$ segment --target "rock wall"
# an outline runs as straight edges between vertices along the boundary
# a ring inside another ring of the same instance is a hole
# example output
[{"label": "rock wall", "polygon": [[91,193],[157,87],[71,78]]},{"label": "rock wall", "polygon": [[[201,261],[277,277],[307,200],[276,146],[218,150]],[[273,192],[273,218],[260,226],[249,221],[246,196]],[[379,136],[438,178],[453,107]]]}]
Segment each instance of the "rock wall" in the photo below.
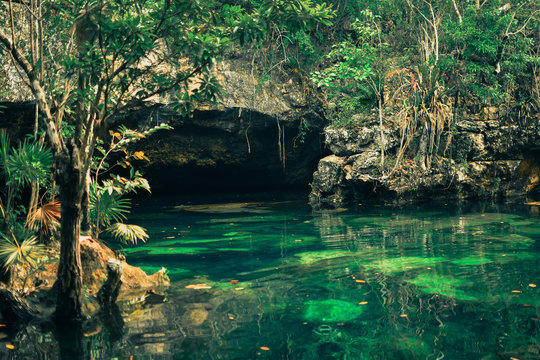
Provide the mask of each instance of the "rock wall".
[{"label": "rock wall", "polygon": [[297,74],[275,74],[264,83],[260,82],[260,74],[253,70],[253,64],[244,57],[232,57],[216,68],[215,74],[222,85],[222,96],[219,104],[199,104],[191,117],[182,117],[164,102],[132,111],[128,116],[117,121],[133,128],[146,129],[162,122],[168,122],[174,129],[160,132],[137,144],[137,149],[145,151],[151,162],[139,162],[154,191],[176,193],[182,192],[239,191],[299,188],[307,188],[318,161],[324,154],[322,131],[325,125],[321,102],[314,91]]},{"label": "rock wall", "polygon": [[[144,130],[164,122],[170,123],[174,130],[159,132],[137,144],[135,149],[144,151],[151,162],[140,161],[137,165],[149,180],[154,193],[159,192],[175,193],[223,191],[239,191],[302,188],[306,190],[319,159],[326,154],[323,144],[322,131],[326,123],[317,91],[296,72],[274,71],[268,76],[258,67],[257,58],[250,55],[232,52],[224,62],[215,65],[214,74],[222,86],[219,104],[198,103],[191,117],[184,117],[174,110],[170,102],[170,94],[157,98],[116,118],[109,127],[112,131],[122,124],[134,129]],[[0,103],[5,110],[0,112],[0,127],[5,128],[17,140],[32,132],[35,117],[35,106],[32,101]],[[11,82],[11,77],[4,77],[0,83]],[[32,98],[28,95],[16,101]]]},{"label": "rock wall", "polygon": [[[495,108],[485,108],[476,115],[467,110],[459,112],[451,129],[442,134],[437,153],[433,158],[431,167],[424,169],[414,146],[422,141],[421,134],[416,135],[404,157],[397,161],[401,137],[398,129],[384,126],[384,144],[381,144],[380,128],[373,122],[365,126],[345,128],[326,128],[325,133],[325,143],[333,154],[322,159],[314,176],[310,198],[311,205],[315,208],[337,208],[369,203],[386,203],[397,204],[427,200],[444,202],[471,199],[501,199],[525,201],[538,199],[540,194],[540,123],[537,116],[536,122],[523,126],[503,120]],[[381,166],[381,147],[385,152],[385,161]]]}]

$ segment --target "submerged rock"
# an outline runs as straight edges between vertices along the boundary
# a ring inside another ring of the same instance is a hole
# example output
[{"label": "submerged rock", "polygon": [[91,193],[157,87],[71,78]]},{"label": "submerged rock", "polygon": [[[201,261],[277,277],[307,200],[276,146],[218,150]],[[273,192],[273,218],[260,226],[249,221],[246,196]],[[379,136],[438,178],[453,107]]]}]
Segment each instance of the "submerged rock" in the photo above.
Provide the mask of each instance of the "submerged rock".
[{"label": "submerged rock", "polygon": [[345,322],[354,320],[361,316],[365,308],[342,300],[332,299],[326,300],[317,300],[307,301],[305,304],[304,320],[311,322]]}]

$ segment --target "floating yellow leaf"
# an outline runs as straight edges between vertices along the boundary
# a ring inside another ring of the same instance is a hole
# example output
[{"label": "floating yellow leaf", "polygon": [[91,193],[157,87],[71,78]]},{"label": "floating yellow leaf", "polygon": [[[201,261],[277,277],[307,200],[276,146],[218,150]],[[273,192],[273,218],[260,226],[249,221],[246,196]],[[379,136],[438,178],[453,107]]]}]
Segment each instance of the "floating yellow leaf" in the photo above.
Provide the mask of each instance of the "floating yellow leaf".
[{"label": "floating yellow leaf", "polygon": [[201,283],[203,284],[199,284],[187,285],[186,288],[193,289],[211,289],[211,286],[209,286],[205,283]]},{"label": "floating yellow leaf", "polygon": [[265,351],[269,351],[271,349],[269,347],[261,346],[260,349]]},{"label": "floating yellow leaf", "polygon": [[240,290],[244,290],[244,287],[237,287],[233,290],[239,291]]},{"label": "floating yellow leaf", "polygon": [[11,350],[15,349],[15,346],[11,344],[6,344],[6,348],[7,348]]},{"label": "floating yellow leaf", "polygon": [[229,319],[233,320],[236,318],[233,316],[229,316]]},{"label": "floating yellow leaf", "polygon": [[536,284],[530,283],[528,286],[532,288],[536,288],[538,286]]},{"label": "floating yellow leaf", "polygon": [[366,281],[364,280],[359,280],[359,279],[355,281],[358,283],[366,283]]},{"label": "floating yellow leaf", "polygon": [[521,293],[521,291],[519,290],[512,290],[512,293]]},{"label": "floating yellow leaf", "polygon": [[406,314],[400,314],[402,315],[398,315],[403,318],[405,318],[409,316]]},{"label": "floating yellow leaf", "polygon": [[364,301],[357,303],[360,305],[364,305],[368,303],[368,301]]}]

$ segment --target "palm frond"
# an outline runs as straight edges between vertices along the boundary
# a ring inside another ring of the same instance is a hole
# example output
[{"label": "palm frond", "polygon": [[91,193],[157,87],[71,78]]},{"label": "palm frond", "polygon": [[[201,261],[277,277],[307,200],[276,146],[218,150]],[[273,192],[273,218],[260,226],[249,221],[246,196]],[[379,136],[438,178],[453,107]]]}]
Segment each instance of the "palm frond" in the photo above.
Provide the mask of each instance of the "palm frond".
[{"label": "palm frond", "polygon": [[26,238],[21,242],[17,242],[16,239],[11,238],[0,232],[0,258],[4,263],[5,267],[8,268],[17,264],[28,265],[36,267],[40,257],[42,256],[45,250],[44,246],[38,243],[37,238],[33,235]]},{"label": "palm frond", "polygon": [[121,197],[123,196],[116,192],[98,188],[93,183],[90,188],[89,196],[90,214],[92,221],[106,227],[115,222],[121,222],[126,219],[126,216],[130,211],[131,204],[129,199]]},{"label": "palm frond", "polygon": [[10,154],[8,154],[4,164],[6,171],[9,175],[11,181],[23,185],[28,185],[34,182],[38,182],[42,183],[47,181],[53,161],[53,156],[50,150],[37,143],[33,143],[31,144],[25,141],[16,149]]},{"label": "palm frond", "polygon": [[38,208],[30,215],[29,220],[29,228],[34,231],[41,229],[45,231],[50,232],[58,227],[61,214],[61,210],[60,203],[57,199],[45,204]]},{"label": "palm frond", "polygon": [[137,225],[120,223],[119,222],[111,225],[107,230],[109,232],[116,238],[122,242],[136,244],[138,240],[144,242],[148,239],[149,235],[147,234],[145,229]]}]

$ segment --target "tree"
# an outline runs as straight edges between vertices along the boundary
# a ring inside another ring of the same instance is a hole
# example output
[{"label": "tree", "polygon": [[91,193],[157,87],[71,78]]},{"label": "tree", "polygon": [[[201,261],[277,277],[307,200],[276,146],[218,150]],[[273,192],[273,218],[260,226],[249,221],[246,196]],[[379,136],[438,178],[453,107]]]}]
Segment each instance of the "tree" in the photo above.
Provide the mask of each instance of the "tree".
[{"label": "tree", "polygon": [[0,30],[0,49],[4,50],[4,57],[16,67],[38,104],[41,121],[54,154],[54,171],[61,203],[61,251],[57,284],[57,303],[55,318],[59,323],[68,323],[82,318],[82,283],[79,241],[81,218],[88,208],[89,173],[98,135],[113,116],[137,103],[155,99],[162,95],[170,96],[175,107],[186,114],[194,101],[204,99],[215,100],[218,86],[210,71],[217,56],[233,44],[233,38],[239,38],[243,43],[263,35],[272,22],[283,22],[292,26],[309,26],[320,21],[328,21],[332,14],[326,5],[315,5],[309,0],[267,1],[258,7],[247,11],[238,5],[223,5],[213,0],[75,0],[67,2],[56,0],[3,0],[1,6],[2,18],[8,19],[8,31]]},{"label": "tree", "polygon": [[358,87],[363,87],[365,92],[369,92],[368,96],[372,98],[377,106],[379,123],[381,151],[381,167],[384,162],[384,154],[385,142],[383,120],[384,86],[388,64],[386,60],[386,52],[388,44],[383,43],[381,29],[377,21],[381,19],[369,10],[362,10],[360,19],[356,19],[352,24],[355,34],[355,39],[351,38],[336,45],[326,57],[333,61],[332,65],[320,71],[312,72],[312,78],[319,87],[324,87],[329,91],[331,96],[339,96],[343,93],[358,93]]}]

